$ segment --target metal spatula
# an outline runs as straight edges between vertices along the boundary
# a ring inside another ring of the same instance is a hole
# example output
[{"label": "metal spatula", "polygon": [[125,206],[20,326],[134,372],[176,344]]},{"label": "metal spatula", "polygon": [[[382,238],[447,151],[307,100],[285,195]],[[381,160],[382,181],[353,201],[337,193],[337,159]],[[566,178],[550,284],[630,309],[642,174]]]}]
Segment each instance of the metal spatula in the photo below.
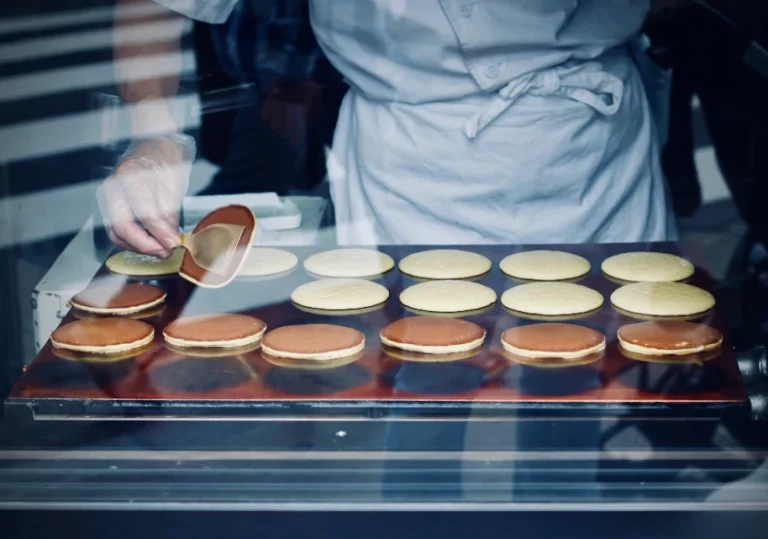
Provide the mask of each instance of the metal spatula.
[{"label": "metal spatula", "polygon": [[244,226],[227,224],[213,224],[193,234],[180,234],[180,245],[188,250],[196,264],[207,271],[218,275],[225,276],[235,254],[237,246],[245,230]]}]

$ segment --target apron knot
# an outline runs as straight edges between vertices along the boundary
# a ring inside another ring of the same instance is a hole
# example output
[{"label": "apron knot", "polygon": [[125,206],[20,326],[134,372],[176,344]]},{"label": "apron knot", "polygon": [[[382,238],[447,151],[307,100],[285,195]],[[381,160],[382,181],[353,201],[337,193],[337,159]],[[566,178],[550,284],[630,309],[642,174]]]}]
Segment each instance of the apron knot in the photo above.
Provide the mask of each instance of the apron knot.
[{"label": "apron knot", "polygon": [[574,66],[551,68],[522,75],[514,79],[500,89],[493,98],[465,124],[464,133],[468,138],[473,139],[484,129],[510,107],[525,93],[538,96],[552,96],[557,95],[586,104],[599,113],[607,116],[615,114],[619,109],[623,96],[624,85],[618,77],[595,68],[598,65],[593,62]]}]

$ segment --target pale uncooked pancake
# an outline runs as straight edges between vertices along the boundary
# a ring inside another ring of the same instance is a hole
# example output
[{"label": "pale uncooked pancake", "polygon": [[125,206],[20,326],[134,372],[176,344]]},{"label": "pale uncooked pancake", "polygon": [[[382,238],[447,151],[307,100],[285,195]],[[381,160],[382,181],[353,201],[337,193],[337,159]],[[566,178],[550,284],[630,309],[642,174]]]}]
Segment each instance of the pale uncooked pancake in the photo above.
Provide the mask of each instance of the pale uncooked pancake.
[{"label": "pale uncooked pancake", "polygon": [[590,271],[590,263],[582,257],[567,252],[547,250],[539,250],[516,253],[508,256],[501,261],[500,266],[501,271],[511,277],[531,281],[561,281],[581,277]]},{"label": "pale uncooked pancake", "polygon": [[51,342],[56,347],[67,350],[97,354],[115,354],[140,348],[150,343],[154,336],[154,329],[149,324],[136,320],[124,318],[96,318],[98,319],[80,320],[62,325],[51,334]]},{"label": "pale uncooked pancake", "polygon": [[104,283],[90,286],[71,298],[70,305],[78,310],[98,314],[127,315],[142,312],[160,305],[165,299],[167,295],[165,291],[160,288],[146,284],[134,283]]},{"label": "pale uncooked pancake", "polygon": [[368,308],[385,302],[389,295],[388,289],[377,283],[361,279],[324,279],[304,284],[296,288],[291,295],[291,300],[301,306],[313,309],[337,311],[344,311]]},{"label": "pale uncooked pancake", "polygon": [[296,255],[288,251],[281,249],[258,247],[253,247],[239,271],[238,275],[244,277],[261,277],[279,274],[289,271],[297,265],[298,259]]},{"label": "pale uncooked pancake", "polygon": [[380,333],[381,342],[385,345],[402,350],[427,354],[449,354],[469,351],[478,348],[483,344],[486,332],[481,326],[465,320],[446,318],[416,316],[404,318],[391,323],[384,327]]},{"label": "pale uncooked pancake", "polygon": [[121,274],[133,276],[158,276],[178,273],[185,253],[185,249],[179,246],[168,259],[164,259],[148,255],[140,254],[128,251],[123,251],[115,254],[109,257],[106,262],[106,266],[111,272]]},{"label": "pale uncooked pancake", "polygon": [[617,335],[622,347],[631,352],[647,355],[686,355],[709,351],[721,347],[723,337],[721,332],[707,325],[681,321],[649,321],[625,325],[619,328]]},{"label": "pale uncooked pancake", "polygon": [[452,313],[479,310],[493,304],[498,297],[492,289],[478,283],[453,280],[442,280],[420,283],[407,288],[400,294],[400,301],[405,306],[419,311],[441,313]]},{"label": "pale uncooked pancake", "polygon": [[605,336],[592,329],[574,324],[554,323],[542,323],[515,327],[504,331],[501,337],[502,345],[507,352],[526,358],[544,358],[577,359],[592,355],[605,349]]},{"label": "pale uncooked pancake", "polygon": [[491,262],[484,256],[468,251],[449,249],[439,249],[414,253],[402,259],[398,265],[401,272],[414,277],[426,279],[463,279],[475,277],[487,273],[491,268]]},{"label": "pale uncooked pancake", "polygon": [[327,361],[352,356],[362,351],[365,346],[365,336],[360,332],[349,327],[327,324],[306,324],[280,327],[267,333],[262,340],[262,350],[265,354],[278,358],[284,358],[306,360]]},{"label": "pale uncooked pancake", "polygon": [[614,291],[611,297],[611,301],[614,306],[629,313],[652,316],[686,316],[703,313],[715,306],[715,299],[709,292],[688,284],[672,282],[639,282],[626,285]]},{"label": "pale uncooked pancake", "polygon": [[555,282],[538,282],[518,285],[503,293],[501,299],[503,305],[507,308],[520,313],[545,316],[565,316],[589,312],[599,308],[604,303],[604,298],[599,292],[578,284]]},{"label": "pale uncooked pancake", "polygon": [[679,281],[689,278],[694,272],[694,266],[688,261],[678,256],[664,253],[646,252],[630,252],[613,256],[605,260],[602,264],[602,271],[608,276],[625,281],[638,282],[668,282]]},{"label": "pale uncooked pancake", "polygon": [[356,278],[370,277],[383,274],[391,270],[394,266],[394,260],[388,255],[373,249],[350,248],[327,251],[312,255],[304,261],[304,267],[308,272],[323,277]]},{"label": "pale uncooked pancake", "polygon": [[259,341],[266,331],[266,324],[260,319],[246,315],[238,314],[215,314],[177,319],[166,326],[163,335],[167,343],[176,347],[213,348],[235,348],[244,347]]}]

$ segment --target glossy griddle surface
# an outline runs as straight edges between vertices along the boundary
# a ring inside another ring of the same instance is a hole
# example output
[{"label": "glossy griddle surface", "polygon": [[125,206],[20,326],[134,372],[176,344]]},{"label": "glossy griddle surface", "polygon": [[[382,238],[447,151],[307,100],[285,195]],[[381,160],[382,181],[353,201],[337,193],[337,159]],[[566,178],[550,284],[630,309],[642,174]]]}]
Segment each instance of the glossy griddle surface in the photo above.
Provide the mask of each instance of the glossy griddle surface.
[{"label": "glossy griddle surface", "polygon": [[[696,262],[697,255],[672,244],[596,245],[546,246],[582,255],[592,263],[591,273],[579,282],[603,293],[605,305],[590,317],[569,322],[585,325],[606,334],[607,346],[604,357],[595,363],[562,369],[542,369],[510,362],[502,353],[499,340],[504,329],[534,322],[511,314],[498,302],[489,311],[465,317],[487,330],[486,344],[476,356],[449,363],[421,363],[401,361],[382,352],[378,332],[389,322],[411,314],[397,301],[401,289],[416,283],[396,269],[377,280],[390,290],[390,298],[381,309],[356,315],[330,316],[302,311],[290,302],[290,294],[296,286],[314,279],[302,269],[271,279],[237,279],[225,288],[214,290],[197,288],[179,278],[155,282],[168,291],[168,307],[156,316],[144,320],[156,328],[156,342],[138,356],[107,364],[93,364],[58,358],[47,342],[10,395],[8,403],[55,404],[65,411],[88,414],[91,407],[108,402],[112,414],[122,406],[204,403],[192,413],[217,414],[231,406],[259,415],[297,402],[315,411],[340,410],[353,414],[370,407],[417,406],[430,405],[433,409],[482,408],[512,411],[526,408],[653,409],[685,409],[729,406],[746,400],[745,390],[727,334],[720,355],[702,364],[670,365],[641,362],[624,357],[617,349],[616,330],[623,324],[636,321],[614,311],[608,297],[619,286],[600,274],[600,262],[609,256],[625,251],[648,250],[677,253]],[[231,311],[249,313],[265,321],[269,328],[306,323],[334,323],[356,328],[366,335],[367,348],[357,362],[326,370],[292,369],[266,362],[259,351],[241,351],[233,355],[188,357],[164,347],[161,329],[177,316]],[[491,258],[493,270],[477,280],[500,294],[516,284],[497,269],[501,258],[525,248],[509,246],[461,246]],[[379,248],[398,260],[425,247],[383,247]],[[711,278],[699,268],[690,283],[711,290]],[[722,322],[716,310],[699,320],[722,330]],[[287,248],[303,259],[322,248]],[[75,320],[71,312],[63,323]]]}]

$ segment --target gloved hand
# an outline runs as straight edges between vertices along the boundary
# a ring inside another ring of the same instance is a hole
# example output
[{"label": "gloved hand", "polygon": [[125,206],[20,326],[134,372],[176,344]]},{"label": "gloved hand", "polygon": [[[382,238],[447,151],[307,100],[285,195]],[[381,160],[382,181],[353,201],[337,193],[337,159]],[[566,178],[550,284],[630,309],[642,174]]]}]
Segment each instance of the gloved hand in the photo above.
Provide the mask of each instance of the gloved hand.
[{"label": "gloved hand", "polygon": [[167,258],[179,244],[179,212],[182,199],[188,188],[191,165],[195,152],[194,138],[184,135],[164,136],[134,144],[125,153],[109,178],[104,181],[97,191],[98,204],[110,239],[116,246],[140,253]]}]

